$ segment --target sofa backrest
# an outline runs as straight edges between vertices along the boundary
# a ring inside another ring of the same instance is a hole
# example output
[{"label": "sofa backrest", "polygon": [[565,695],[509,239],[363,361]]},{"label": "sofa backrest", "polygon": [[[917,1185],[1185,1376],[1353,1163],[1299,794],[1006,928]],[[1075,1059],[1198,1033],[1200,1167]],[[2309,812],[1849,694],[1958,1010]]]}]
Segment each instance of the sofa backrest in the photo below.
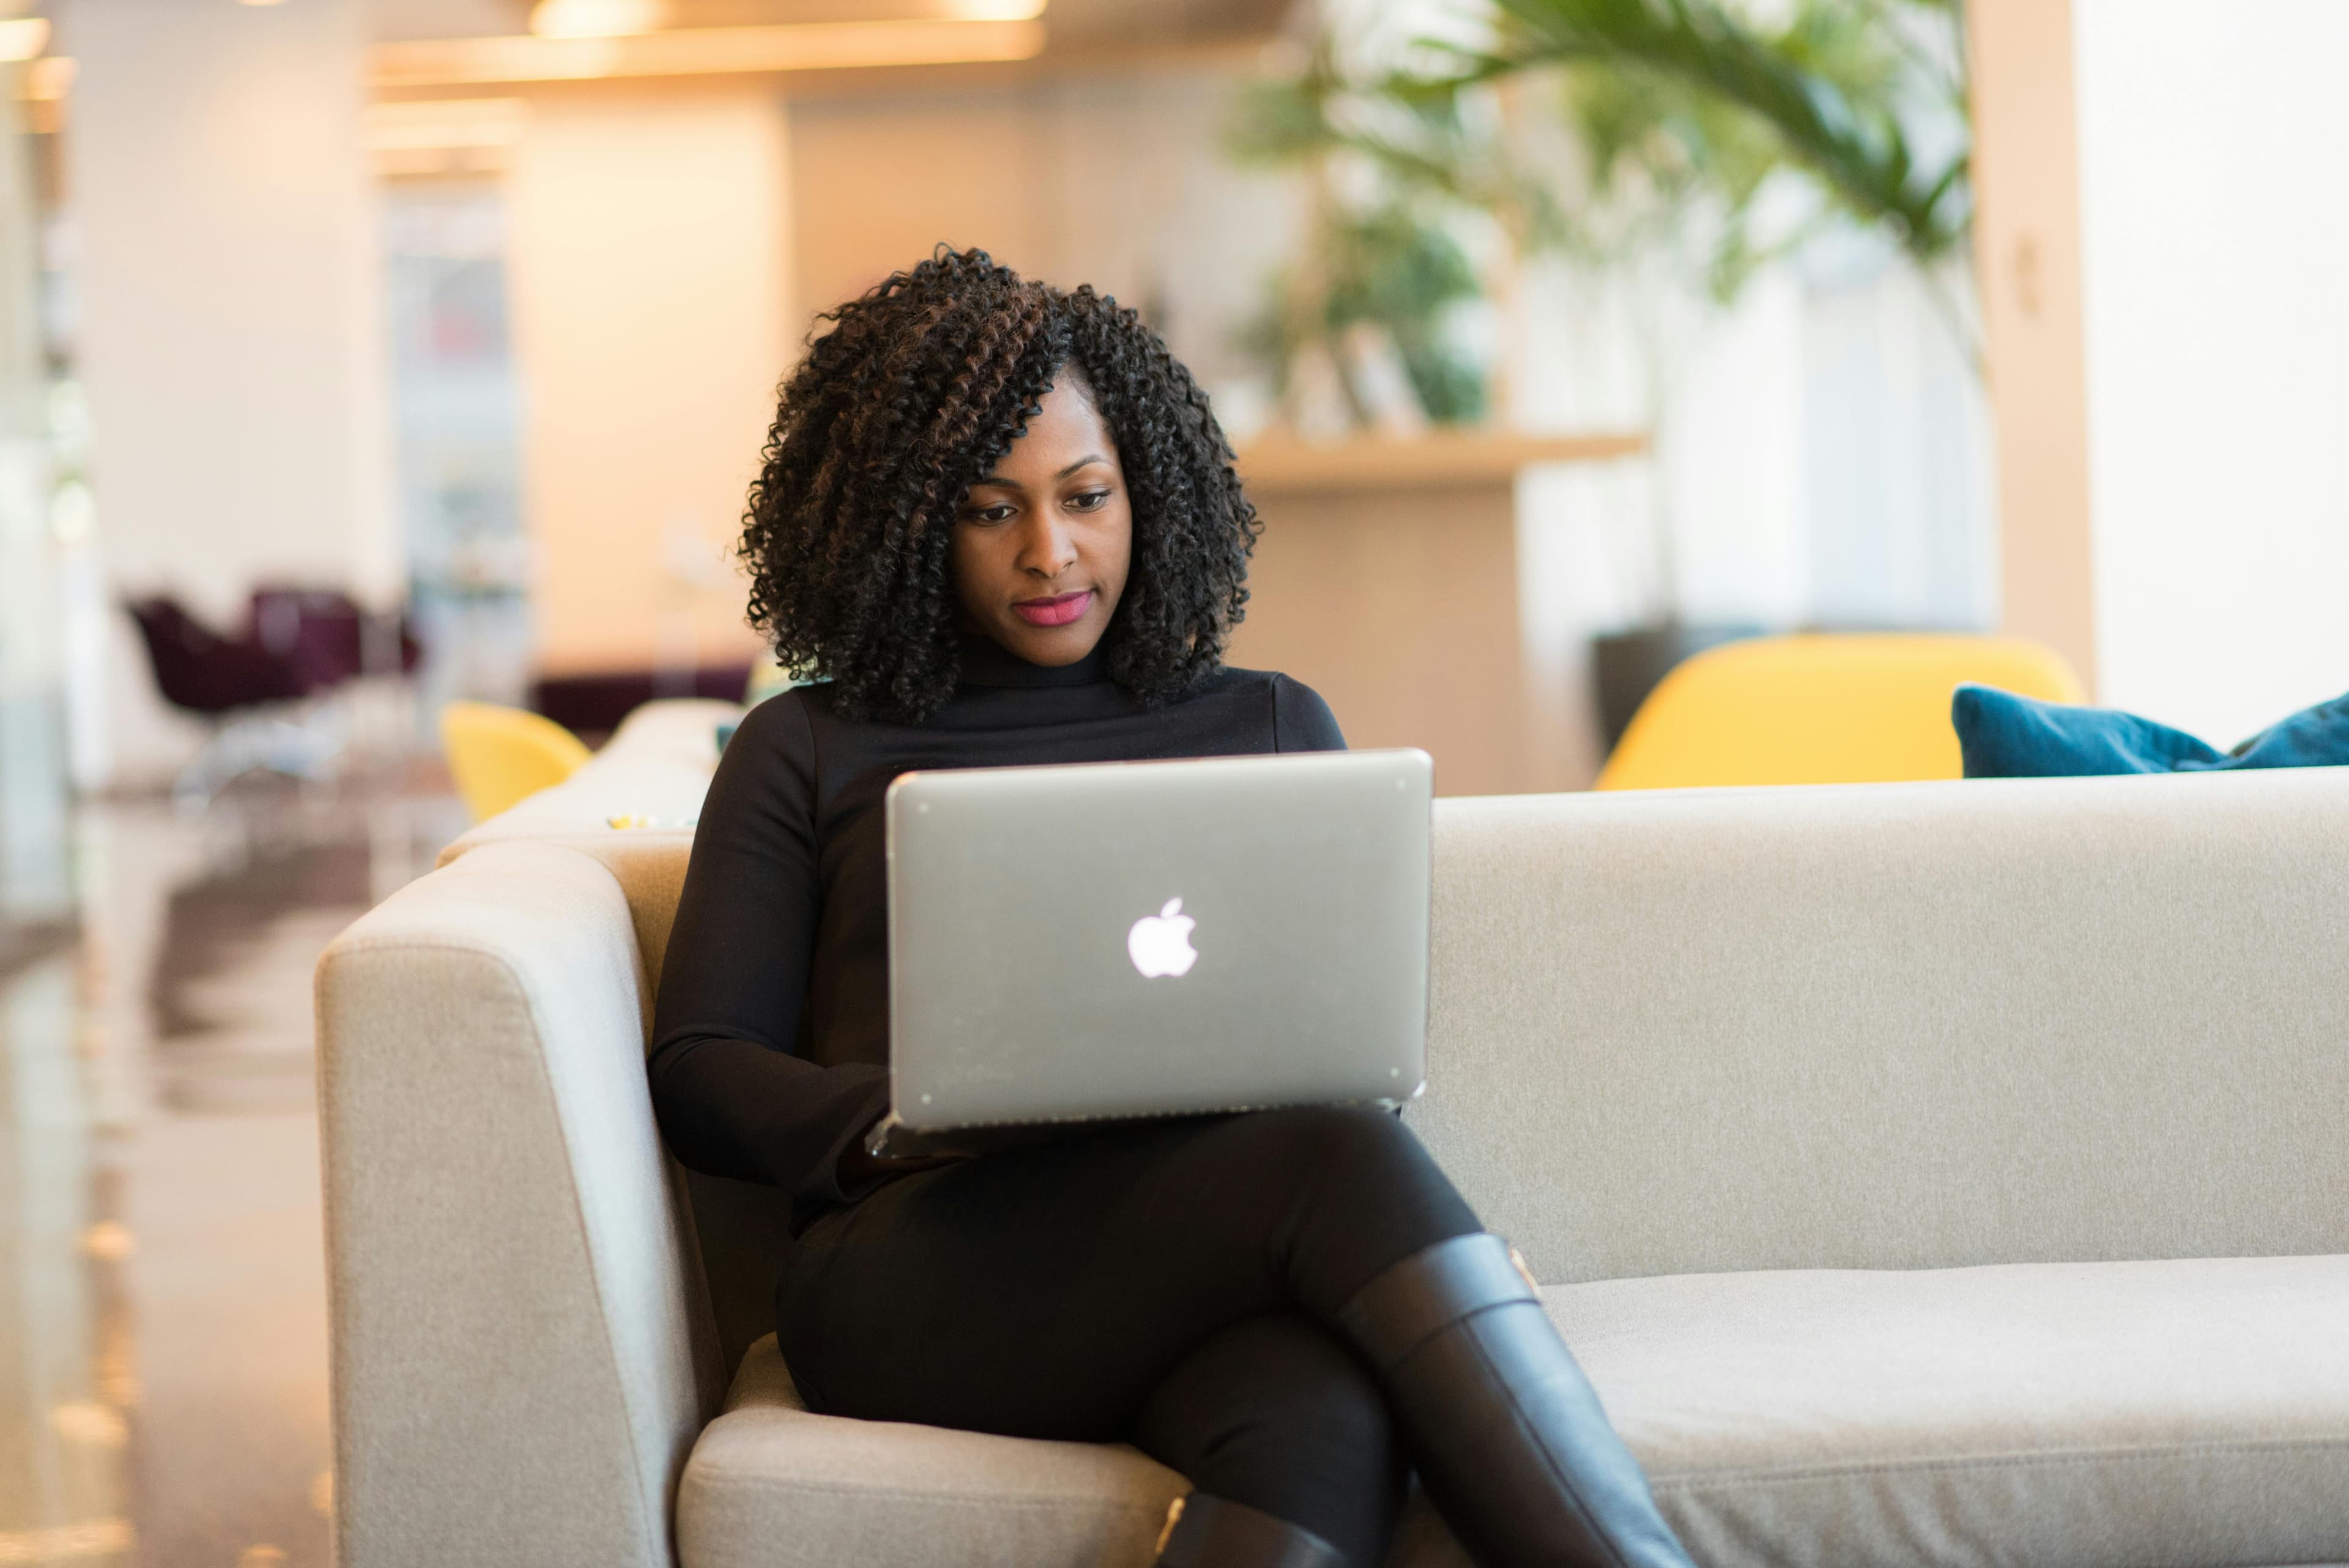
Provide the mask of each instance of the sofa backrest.
[{"label": "sofa backrest", "polygon": [[2230,774],[1490,798],[1438,802],[1429,1090],[1413,1119],[1492,1227],[1516,1238],[1546,1281],[1797,1267],[1913,1268],[2019,1262],[2349,1251],[2349,768]]}]

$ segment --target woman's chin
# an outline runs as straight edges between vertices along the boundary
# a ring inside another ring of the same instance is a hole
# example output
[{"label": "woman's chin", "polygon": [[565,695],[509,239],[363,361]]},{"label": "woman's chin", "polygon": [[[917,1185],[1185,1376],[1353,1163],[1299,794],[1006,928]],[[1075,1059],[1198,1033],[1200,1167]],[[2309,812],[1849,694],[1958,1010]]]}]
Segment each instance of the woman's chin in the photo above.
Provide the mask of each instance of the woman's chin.
[{"label": "woman's chin", "polygon": [[1045,667],[1061,667],[1078,662],[1091,654],[1100,641],[1104,627],[1090,615],[1080,621],[1059,627],[1040,627],[1020,622],[999,626],[993,639],[1011,653],[1028,662]]}]

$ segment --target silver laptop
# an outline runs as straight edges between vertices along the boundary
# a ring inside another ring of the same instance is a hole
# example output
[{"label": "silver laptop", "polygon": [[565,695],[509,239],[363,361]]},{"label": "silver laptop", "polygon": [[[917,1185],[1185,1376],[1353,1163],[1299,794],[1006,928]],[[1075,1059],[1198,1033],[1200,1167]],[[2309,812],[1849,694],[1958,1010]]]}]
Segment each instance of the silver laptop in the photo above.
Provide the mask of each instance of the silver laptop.
[{"label": "silver laptop", "polygon": [[1317,1103],[1407,1100],[1423,1086],[1429,946],[1431,760],[1423,751],[1400,750],[1198,760],[924,772],[900,776],[886,795],[894,1113],[872,1146],[895,1154],[954,1147],[944,1132]]}]

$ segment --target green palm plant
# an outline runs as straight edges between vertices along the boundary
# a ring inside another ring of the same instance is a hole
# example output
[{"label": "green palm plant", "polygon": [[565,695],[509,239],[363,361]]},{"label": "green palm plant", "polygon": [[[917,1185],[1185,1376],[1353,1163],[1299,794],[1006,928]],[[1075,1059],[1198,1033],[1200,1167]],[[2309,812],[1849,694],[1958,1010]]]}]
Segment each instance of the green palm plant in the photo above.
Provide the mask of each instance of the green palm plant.
[{"label": "green palm plant", "polygon": [[1426,218],[1445,207],[1485,213],[1498,221],[1515,243],[1529,249],[1553,244],[1566,237],[1560,211],[1548,189],[1516,157],[1491,114],[1480,113],[1468,72],[1416,77],[1390,73],[1358,78],[1341,68],[1335,50],[1326,40],[1297,77],[1257,83],[1245,90],[1226,137],[1226,150],[1245,164],[1321,166],[1334,156],[1356,156],[1376,170],[1385,189]]},{"label": "green palm plant", "polygon": [[1922,269],[1962,253],[1971,221],[1970,149],[1956,0],[1798,0],[1775,26],[1753,22],[1718,0],[1490,0],[1495,36],[1488,47],[1450,50],[1457,68],[1387,84],[1396,97],[1440,102],[1467,88],[1528,73],[1556,73],[1565,112],[1587,151],[1595,194],[1614,193],[1633,175],[1671,211],[1701,201],[1714,207],[1721,235],[1713,270],[1716,293],[1733,293],[1755,264],[1803,237],[1801,229],[1763,244],[1754,235],[1755,199],[1767,179],[1783,169],[1806,177],[1826,197],[1826,211],[1884,231]]},{"label": "green palm plant", "polygon": [[1327,348],[1352,422],[1362,426],[1377,422],[1371,405],[1342,348],[1350,332],[1366,326],[1386,333],[1412,393],[1429,421],[1440,424],[1471,424],[1484,416],[1486,400],[1483,370],[1444,332],[1445,314],[1454,306],[1481,297],[1473,263],[1452,235],[1402,203],[1390,203],[1362,213],[1335,213],[1328,215],[1314,241],[1315,265],[1309,274],[1299,268],[1276,278],[1268,305],[1243,332],[1243,346],[1273,369],[1276,392],[1285,402],[1294,394],[1294,370],[1309,349]]},{"label": "green palm plant", "polygon": [[[1463,266],[1411,265],[1458,246],[1448,237],[1451,219],[1471,212],[1496,222],[1515,254],[1558,249],[1602,262],[1697,242],[1703,280],[1717,299],[1731,299],[1757,268],[1837,221],[1884,234],[1911,260],[1968,353],[1975,353],[1970,313],[1942,291],[1941,265],[1963,254],[1971,223],[1970,151],[1959,0],[1794,0],[1775,22],[1757,21],[1724,0],[1477,0],[1485,37],[1476,46],[1426,41],[1416,69],[1350,77],[1326,44],[1298,77],[1259,87],[1244,99],[1229,143],[1242,161],[1307,167],[1318,195],[1304,262],[1281,279],[1250,340],[1283,378],[1305,348],[1331,340],[1350,322],[1337,281],[1368,273],[1444,284],[1418,296],[1390,287],[1373,321],[1404,339],[1432,340],[1432,322],[1462,299]],[[1572,194],[1534,171],[1493,102],[1505,83],[1549,88],[1585,164]],[[1329,168],[1339,158],[1368,165],[1384,195],[1376,213],[1352,213],[1331,196]],[[1762,198],[1785,174],[1819,196],[1801,222],[1788,223]]]},{"label": "green palm plant", "polygon": [[[1465,212],[1499,217],[1520,248],[1554,240],[1545,192],[1516,173],[1467,109],[1467,94],[1367,91],[1344,76],[1326,45],[1298,77],[1256,84],[1245,92],[1226,136],[1227,151],[1244,165],[1304,168],[1312,204],[1303,257],[1271,281],[1267,306],[1244,329],[1241,345],[1269,368],[1284,407],[1293,408],[1299,366],[1309,353],[1326,353],[1352,422],[1366,426],[1375,420],[1346,345],[1364,327],[1386,335],[1421,410],[1435,423],[1474,423],[1487,406],[1485,371],[1447,328],[1452,311],[1484,296],[1484,283],[1451,221]],[[1374,195],[1349,202],[1340,198],[1332,165],[1348,159],[1369,167]]]}]

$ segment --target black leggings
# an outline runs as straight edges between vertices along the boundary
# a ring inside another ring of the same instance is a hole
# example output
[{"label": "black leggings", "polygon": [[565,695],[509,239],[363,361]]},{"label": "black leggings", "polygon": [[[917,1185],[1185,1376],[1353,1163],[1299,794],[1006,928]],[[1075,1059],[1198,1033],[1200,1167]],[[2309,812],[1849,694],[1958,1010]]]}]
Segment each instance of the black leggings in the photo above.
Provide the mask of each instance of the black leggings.
[{"label": "black leggings", "polygon": [[1268,1511],[1321,1535],[1363,1568],[1381,1562],[1402,1499],[1405,1461],[1371,1376],[1328,1326],[1340,1307],[1384,1268],[1433,1243],[1479,1230],[1477,1219],[1411,1133],[1391,1116],[1371,1109],[1301,1108],[1102,1131],[910,1175],[809,1227],[789,1256],[777,1293],[781,1349],[811,1407],[833,1413],[1060,1439],[1130,1440],[1211,1494]]}]

